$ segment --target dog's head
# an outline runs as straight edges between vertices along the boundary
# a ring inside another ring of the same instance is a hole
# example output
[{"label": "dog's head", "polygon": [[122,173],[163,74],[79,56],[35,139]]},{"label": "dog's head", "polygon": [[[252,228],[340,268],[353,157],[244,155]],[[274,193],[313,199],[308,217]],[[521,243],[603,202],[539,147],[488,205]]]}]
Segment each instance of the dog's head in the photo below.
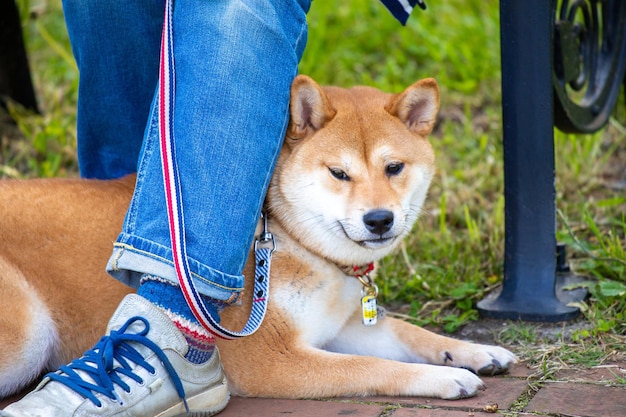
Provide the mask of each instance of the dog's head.
[{"label": "dog's head", "polygon": [[340,264],[362,264],[376,260],[389,253],[411,229],[419,214],[434,172],[434,153],[426,137],[432,131],[439,106],[438,86],[434,79],[425,79],[417,82],[398,95],[387,94],[371,87],[356,87],[349,89],[318,86],[310,77],[300,75],[292,83],[290,108],[291,119],[283,148],[268,195],[269,212],[287,231],[309,250]]}]

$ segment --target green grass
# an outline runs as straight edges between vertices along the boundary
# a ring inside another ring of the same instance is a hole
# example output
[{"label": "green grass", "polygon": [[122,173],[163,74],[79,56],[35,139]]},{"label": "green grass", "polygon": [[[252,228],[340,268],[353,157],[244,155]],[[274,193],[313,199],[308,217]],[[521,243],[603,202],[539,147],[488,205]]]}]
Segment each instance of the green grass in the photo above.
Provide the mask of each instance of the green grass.
[{"label": "green grass", "polygon": [[2,147],[0,159],[0,174],[6,177],[49,177],[75,175],[77,168],[75,152],[76,144],[76,106],[78,86],[77,70],[70,47],[59,1],[31,3],[27,0],[18,0],[24,25],[24,35],[41,115],[33,115],[15,106],[9,107],[24,138],[14,138],[14,133],[5,127],[2,133]]},{"label": "green grass", "polygon": [[[382,301],[415,322],[450,332],[477,318],[476,302],[502,281],[504,220],[498,0],[454,0],[429,2],[427,12],[416,10],[405,28],[398,25],[377,0],[352,0],[344,2],[314,2],[309,17],[310,23],[309,42],[300,69],[321,83],[348,86],[365,83],[395,93],[422,77],[434,77],[440,82],[442,97],[440,120],[431,140],[436,151],[438,170],[421,220],[400,251],[382,261],[378,278]],[[624,171],[626,156],[626,112],[621,103],[608,127],[593,135],[566,135],[556,131],[557,239],[566,243],[574,272],[589,278],[584,284],[592,295],[588,303],[581,304],[585,325],[555,340],[544,337],[533,324],[512,323],[496,338],[514,349],[548,378],[555,366],[588,366],[624,357],[626,298],[626,199]],[[75,115],[77,78],[58,0],[34,5],[22,0],[25,33],[42,115],[30,115],[13,107],[22,138],[10,140],[8,130],[2,132],[1,173],[6,177],[63,176],[76,175],[75,144]]]}]

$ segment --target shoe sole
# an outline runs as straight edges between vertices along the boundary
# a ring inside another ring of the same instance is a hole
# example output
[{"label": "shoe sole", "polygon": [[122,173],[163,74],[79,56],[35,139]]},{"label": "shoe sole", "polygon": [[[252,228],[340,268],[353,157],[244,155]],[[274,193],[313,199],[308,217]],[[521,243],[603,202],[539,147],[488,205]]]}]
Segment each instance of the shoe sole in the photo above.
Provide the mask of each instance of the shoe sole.
[{"label": "shoe sole", "polygon": [[230,398],[230,394],[226,384],[222,384],[199,394],[193,397],[187,398],[187,404],[189,408],[189,412],[184,410],[184,405],[182,402],[156,415],[155,417],[209,417],[219,413],[227,406]]}]

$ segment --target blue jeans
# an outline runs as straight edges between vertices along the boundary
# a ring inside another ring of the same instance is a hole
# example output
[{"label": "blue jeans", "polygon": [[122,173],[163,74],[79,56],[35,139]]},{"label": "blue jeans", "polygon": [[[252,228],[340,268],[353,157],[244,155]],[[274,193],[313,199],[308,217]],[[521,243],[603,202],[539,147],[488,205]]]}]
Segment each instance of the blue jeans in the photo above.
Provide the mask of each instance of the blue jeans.
[{"label": "blue jeans", "polygon": [[[307,32],[306,16],[311,0],[174,0],[174,45],[176,68],[176,86],[174,131],[182,191],[188,254],[195,285],[202,294],[221,300],[233,299],[243,288],[243,271],[259,214],[288,122],[289,90],[305,45]],[[164,7],[164,1],[134,1],[64,0],[64,10],[71,42],[80,72],[78,115],[78,147],[81,176],[93,178],[113,178],[137,171],[137,183],[123,226],[107,266],[109,272],[124,283],[136,287],[142,273],[152,274],[177,282],[172,260],[163,186],[154,100],[158,75],[159,48]]]}]

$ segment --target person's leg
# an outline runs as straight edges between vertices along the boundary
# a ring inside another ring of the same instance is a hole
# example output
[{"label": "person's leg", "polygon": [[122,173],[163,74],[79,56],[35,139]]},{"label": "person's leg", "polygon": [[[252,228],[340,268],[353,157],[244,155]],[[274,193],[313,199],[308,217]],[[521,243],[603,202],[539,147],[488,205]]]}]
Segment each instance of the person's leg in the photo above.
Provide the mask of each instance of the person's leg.
[{"label": "person's leg", "polygon": [[79,93],[77,113],[77,137],[79,169],[82,177],[103,179],[116,178],[135,171],[158,75],[160,37],[163,18],[163,5],[162,1],[109,2],[63,0],[64,13],[72,47],[79,71]]},{"label": "person's leg", "polygon": [[[242,272],[264,196],[288,121],[289,91],[305,41],[305,14],[297,3],[278,2],[275,10],[254,10],[266,6],[264,1],[228,2],[198,2],[205,8],[217,9],[211,22],[191,22],[198,19],[198,6],[187,7],[186,0],[176,0],[174,16],[174,32],[177,91],[174,130],[181,179],[188,252],[192,272],[199,277],[196,284],[201,293],[226,301],[242,288]],[[147,273],[177,282],[171,260],[170,239],[165,205],[157,127],[154,113],[147,132],[138,173],[136,190],[109,266],[110,272],[119,279],[136,287],[142,274]],[[241,30],[241,21],[245,21],[245,29]]]},{"label": "person's leg", "polygon": [[[73,50],[80,73],[78,115],[78,149],[79,165],[82,177],[103,179],[114,178],[136,171],[158,75],[160,45],[163,22],[163,4],[157,1],[107,4],[64,0],[64,10]],[[190,341],[195,348],[187,354],[197,360],[206,360],[210,356],[214,340],[183,318],[192,315],[186,308],[184,300],[180,301],[180,288],[169,286],[156,286],[151,282],[143,280],[149,284],[142,287],[140,294],[151,301],[164,306],[169,315],[180,328],[193,336]],[[103,36],[92,36],[95,32]]]},{"label": "person's leg", "polygon": [[[174,45],[177,87],[175,104],[174,131],[181,182],[189,261],[199,292],[218,301],[204,300],[215,316],[224,302],[233,302],[243,287],[242,272],[264,196],[288,121],[289,91],[306,38],[306,21],[301,4],[282,4],[279,10],[268,8],[266,2],[220,2],[206,7],[217,10],[210,25],[196,23],[198,7],[189,7],[185,0],[175,2],[174,23]],[[144,145],[135,193],[125,223],[108,266],[109,272],[126,283],[139,288],[137,293],[163,308],[186,336],[193,347],[188,354],[197,360],[207,359],[211,351],[210,334],[200,328],[177,286],[173,288],[162,280],[177,284],[177,279],[171,261],[169,223],[166,214],[156,116],[153,112]],[[240,30],[232,21],[234,16],[247,22],[246,30]]]},{"label": "person's leg", "polygon": [[[287,125],[289,91],[306,39],[306,13],[310,1],[224,1],[176,0],[174,16],[174,33],[177,89],[174,128],[181,179],[189,260],[198,290],[208,297],[225,301],[235,298],[243,286],[242,273],[263,199]],[[102,414],[112,405],[107,396],[118,405],[145,415],[153,415],[172,404],[182,406],[170,382],[141,398],[116,382],[121,373],[110,367],[118,362],[101,356],[120,347],[122,358],[131,368],[125,372],[141,378],[121,377],[125,384],[140,385],[139,393],[153,387],[151,373],[161,371],[186,391],[187,397],[207,397],[206,392],[223,388],[221,369],[215,368],[216,354],[205,364],[193,365],[185,357],[190,347],[163,311],[181,307],[180,299],[163,303],[162,296],[166,293],[177,297],[180,293],[168,291],[176,281],[172,263],[154,111],[151,111],[139,165],[136,190],[109,266],[111,272],[128,284],[137,286],[142,278],[157,288],[155,299],[130,296],[121,303],[109,326],[110,335],[101,342],[114,347],[111,351],[99,345],[82,359],[63,368],[21,401],[0,412],[2,416],[26,416],[35,408],[43,415],[71,415],[76,408],[93,409],[104,406]],[[137,350],[152,366],[146,366],[136,357],[129,361],[129,346]],[[151,351],[165,351],[173,368],[164,367],[162,359]],[[202,406],[206,415],[222,408],[222,402]],[[84,366],[95,366],[107,373],[86,375]],[[102,393],[91,385],[92,381],[104,388]],[[165,308],[159,310],[145,298]]]}]

